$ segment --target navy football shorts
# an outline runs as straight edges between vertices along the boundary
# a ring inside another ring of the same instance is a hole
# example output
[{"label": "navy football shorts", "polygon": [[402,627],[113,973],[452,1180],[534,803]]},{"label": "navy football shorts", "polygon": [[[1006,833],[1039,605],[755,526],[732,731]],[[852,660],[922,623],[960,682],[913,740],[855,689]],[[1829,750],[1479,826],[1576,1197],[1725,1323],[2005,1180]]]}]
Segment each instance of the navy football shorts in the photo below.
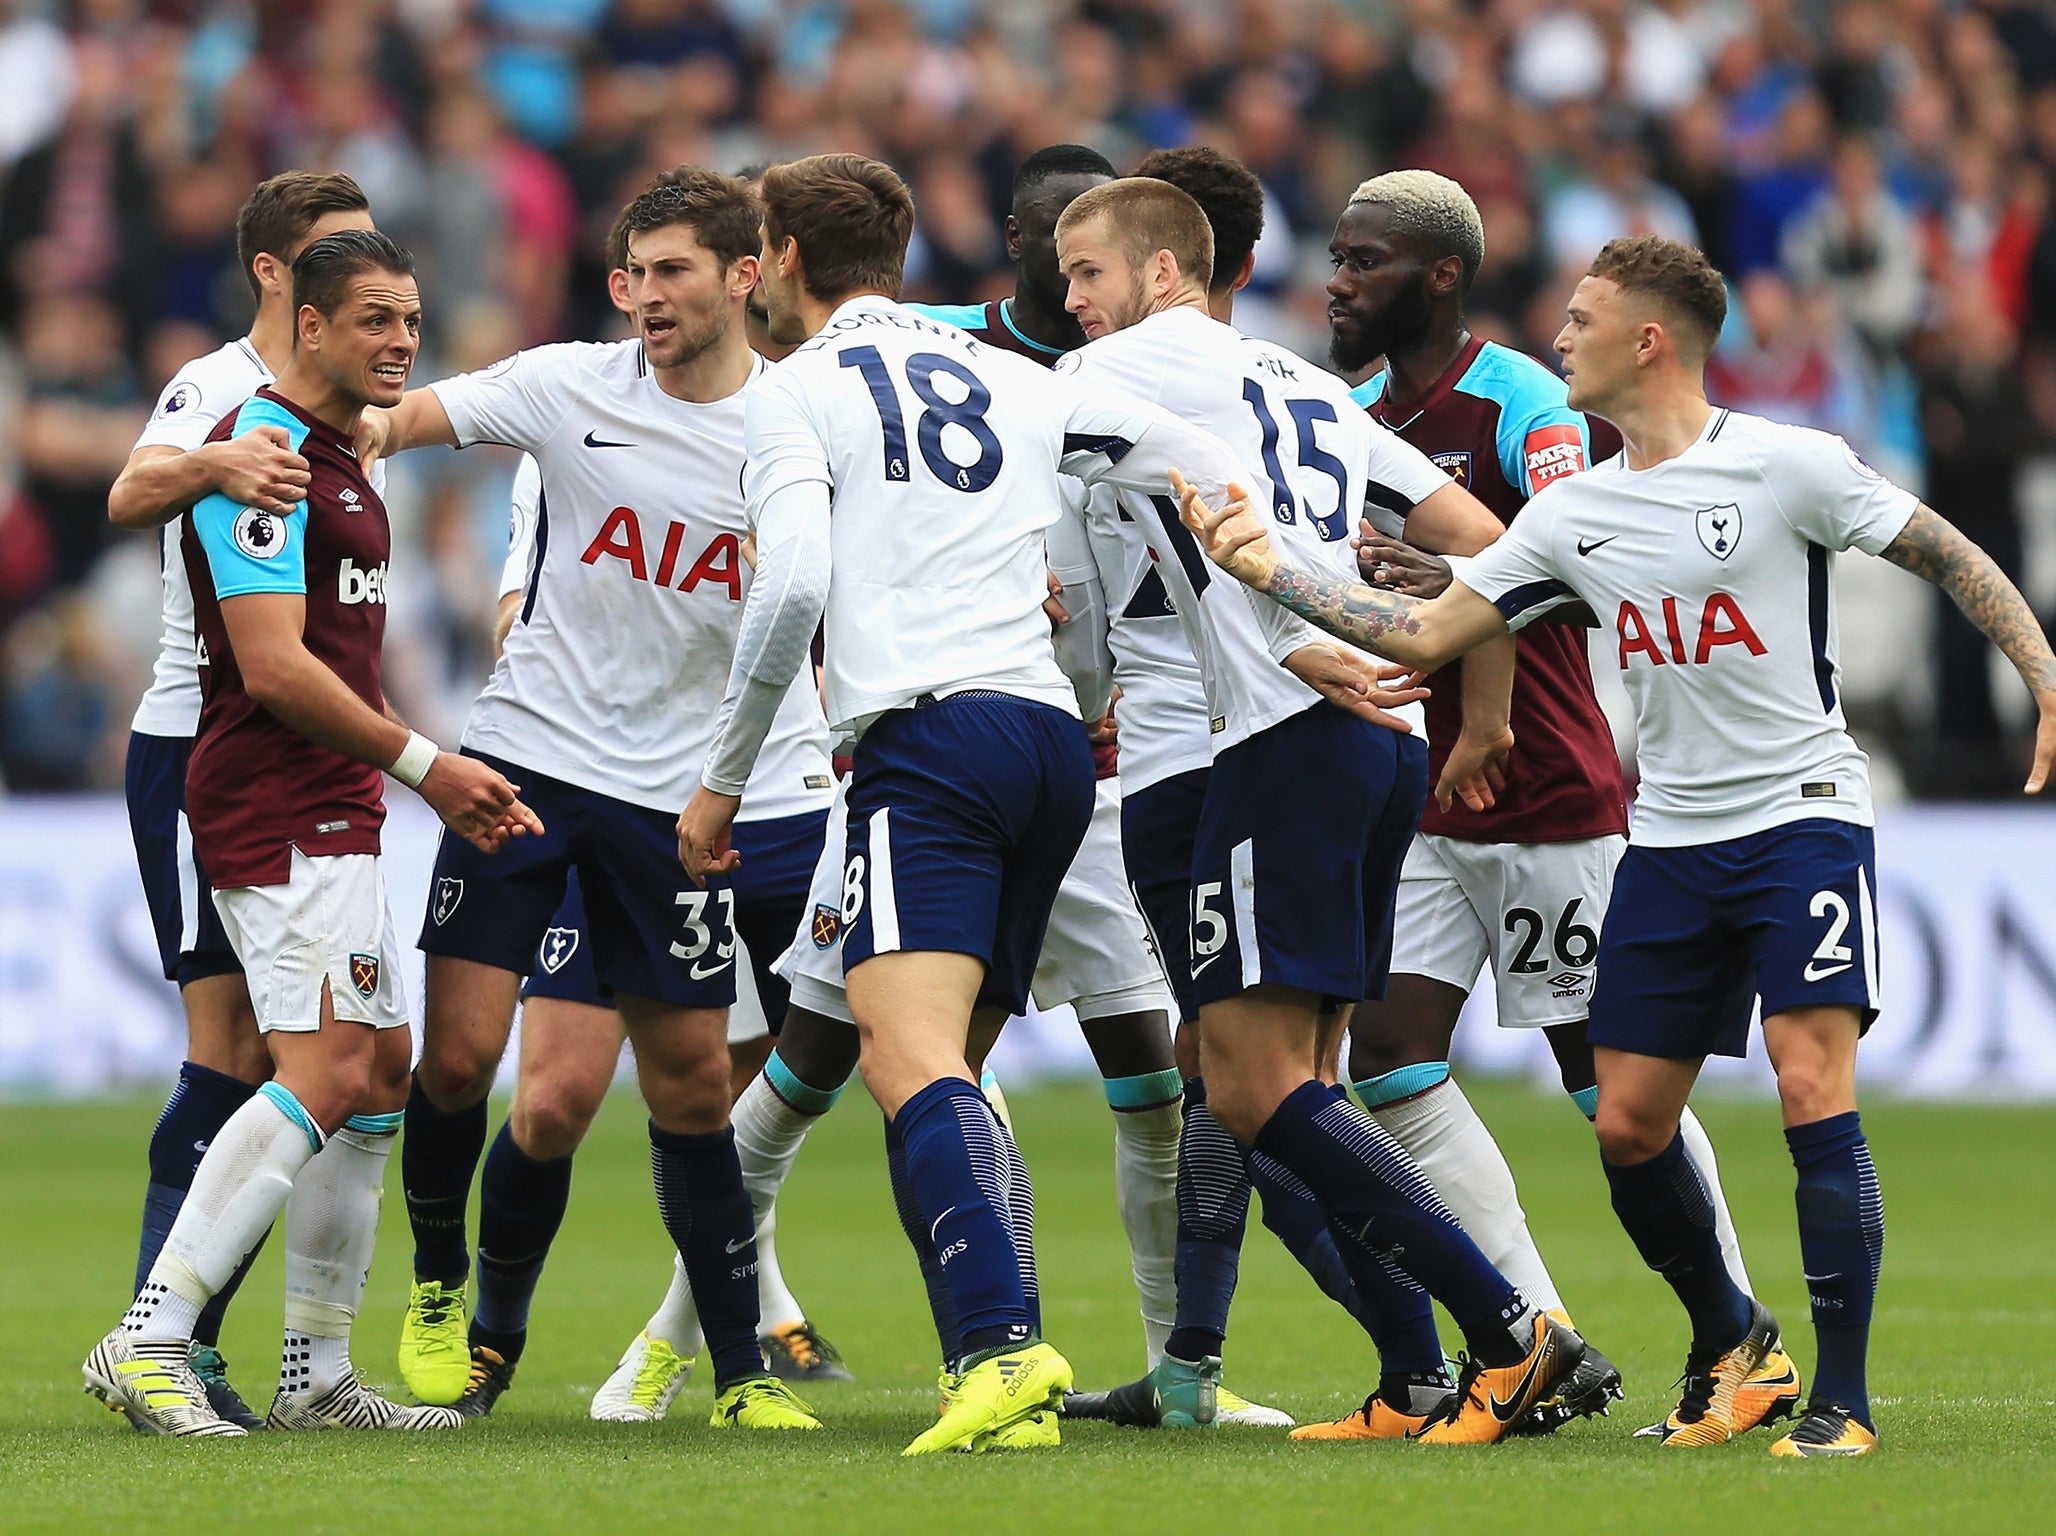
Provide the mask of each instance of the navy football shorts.
[{"label": "navy football shorts", "polygon": [[1082,842],[1094,808],[1094,769],[1084,731],[1076,719],[1050,706],[995,692],[974,690],[882,716],[856,744],[848,790],[848,837],[845,866],[843,963],[846,973],[876,954],[897,951],[947,951],[975,955],[988,969],[977,1003],[1023,1012],[1057,891]]},{"label": "navy football shorts", "polygon": [[1221,752],[1214,761],[1195,840],[1189,921],[1195,999],[1201,1007],[1261,985],[1293,986],[1340,1006],[1382,993],[1398,871],[1419,815],[1425,772],[1402,769],[1401,736],[1322,701]]},{"label": "navy football shorts", "polygon": [[[744,863],[734,875],[713,877],[704,891],[692,885],[678,862],[674,816],[575,786],[483,753],[470,752],[523,786],[523,799],[543,821],[545,833],[510,840],[498,854],[486,855],[447,829],[441,839],[419,946],[426,953],[470,960],[527,976],[547,966],[553,943],[562,971],[588,952],[594,989],[578,999],[610,1005],[607,994],[621,992],[683,1007],[725,1007],[735,1002],[736,937],[762,929],[775,956],[797,926],[825,825],[825,812],[737,825],[734,839]],[[587,920],[581,928],[564,921],[571,874],[575,870]]]},{"label": "navy football shorts", "polygon": [[241,969],[215,907],[210,883],[194,847],[184,813],[184,785],[192,738],[131,734],[126,758],[125,797],[140,874],[165,977],[182,987],[207,976],[239,973]]},{"label": "navy football shorts", "polygon": [[1211,768],[1196,768],[1123,795],[1121,807],[1122,850],[1129,883],[1184,1023],[1197,1020],[1198,1006],[1193,985],[1190,940],[1192,875],[1194,842]]},{"label": "navy football shorts", "polygon": [[1687,847],[1630,846],[1621,860],[1601,934],[1588,1032],[1592,1044],[1653,1057],[1679,1059],[1746,1054],[1752,1002],[1760,998],[1763,1016],[1811,1005],[1845,1005],[1857,1009],[1865,1031],[1876,1016],[1879,996],[1873,829],[1835,820],[1808,819],[1732,840]]}]

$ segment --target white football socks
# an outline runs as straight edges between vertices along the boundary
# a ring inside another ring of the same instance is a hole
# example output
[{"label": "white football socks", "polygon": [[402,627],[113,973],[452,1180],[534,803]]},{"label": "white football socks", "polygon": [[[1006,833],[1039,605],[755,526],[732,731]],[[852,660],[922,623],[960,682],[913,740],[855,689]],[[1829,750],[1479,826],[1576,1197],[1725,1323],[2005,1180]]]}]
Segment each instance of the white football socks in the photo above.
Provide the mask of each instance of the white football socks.
[{"label": "white football socks", "polygon": [[670,1285],[659,1307],[645,1325],[650,1337],[664,1340],[680,1357],[696,1357],[704,1347],[704,1335],[700,1326],[695,1302],[687,1279],[682,1258],[674,1254]]},{"label": "white football socks", "polygon": [[349,1342],[375,1249],[385,1173],[401,1117],[397,1114],[353,1117],[304,1168],[296,1180],[286,1209],[285,1250],[286,1287],[280,1391],[305,1394],[325,1392],[350,1374]]},{"label": "white football socks", "polygon": [[1492,1136],[1453,1079],[1446,1079],[1416,1096],[1371,1108],[1369,1114],[1404,1146],[1478,1247],[1531,1304],[1545,1311],[1563,1311],[1561,1298],[1530,1234],[1510,1168]]},{"label": "white football socks", "polygon": [[785,1282],[777,1259],[775,1241],[776,1218],[775,1201],[811,1128],[820,1116],[795,1109],[777,1094],[762,1074],[753,1079],[735,1103],[731,1116],[744,1184],[750,1195],[756,1224],[760,1326],[763,1331],[804,1320],[805,1313]]},{"label": "white football socks", "polygon": [[1117,1204],[1127,1239],[1145,1334],[1147,1365],[1152,1371],[1161,1360],[1176,1317],[1177,1168],[1182,1116],[1182,1097],[1168,1104],[1137,1111],[1113,1113]]},{"label": "white football socks", "polygon": [[124,1319],[123,1328],[142,1342],[188,1341],[201,1308],[222,1288],[285,1206],[297,1175],[322,1144],[320,1131],[289,1091],[272,1081],[264,1086],[233,1114],[211,1142],[145,1286]]}]

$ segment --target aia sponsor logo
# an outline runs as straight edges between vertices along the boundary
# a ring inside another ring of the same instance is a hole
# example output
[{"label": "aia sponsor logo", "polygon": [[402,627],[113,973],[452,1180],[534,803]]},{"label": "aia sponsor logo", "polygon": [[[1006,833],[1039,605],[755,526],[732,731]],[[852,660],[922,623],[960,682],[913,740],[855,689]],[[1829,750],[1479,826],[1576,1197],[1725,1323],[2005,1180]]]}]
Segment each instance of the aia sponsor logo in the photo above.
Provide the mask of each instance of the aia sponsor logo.
[{"label": "aia sponsor logo", "polygon": [[1531,495],[1554,481],[1582,471],[1587,467],[1582,431],[1575,424],[1562,423],[1537,428],[1528,433],[1523,443],[1523,459]]},{"label": "aia sponsor logo", "polygon": [[1622,601],[1616,618],[1620,669],[1627,670],[1633,657],[1641,656],[1651,665],[1706,665],[1720,647],[1741,646],[1751,656],[1762,656],[1768,651],[1734,597],[1721,591],[1708,595],[1694,623],[1675,597],[1662,597],[1658,610],[1660,631],[1633,601]]},{"label": "aia sponsor logo", "polygon": [[[671,588],[681,566],[687,532],[685,523],[668,520],[653,569],[640,515],[632,508],[619,505],[611,511],[579,560],[593,567],[603,558],[622,562],[632,579]],[[743,580],[740,542],[735,534],[726,532],[716,535],[686,568],[675,589],[690,593],[706,582],[725,589],[730,601],[741,601]]]}]

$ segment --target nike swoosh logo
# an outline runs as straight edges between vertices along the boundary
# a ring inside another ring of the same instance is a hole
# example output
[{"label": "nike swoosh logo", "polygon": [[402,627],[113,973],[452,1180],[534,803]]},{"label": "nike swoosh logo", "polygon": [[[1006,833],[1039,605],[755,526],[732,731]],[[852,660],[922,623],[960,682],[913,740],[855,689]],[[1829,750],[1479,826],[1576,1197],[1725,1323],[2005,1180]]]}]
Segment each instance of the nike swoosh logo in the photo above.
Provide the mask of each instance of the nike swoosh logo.
[{"label": "nike swoosh logo", "polygon": [[733,963],[731,958],[718,961],[710,967],[703,969],[699,963],[695,963],[689,973],[692,979],[705,979],[714,975],[729,967]]},{"label": "nike swoosh logo", "polygon": [[1615,535],[1593,541],[1578,540],[1577,553],[1581,556],[1588,556],[1600,548],[1616,539],[1620,535]]},{"label": "nike swoosh logo", "polygon": [[1804,979],[1811,983],[1826,979],[1851,969],[1854,962],[1844,962],[1824,967],[1819,966],[1817,962],[1808,961],[1803,973]]},{"label": "nike swoosh logo", "polygon": [[930,1239],[933,1245],[937,1240],[937,1235],[940,1226],[954,1211],[956,1207],[952,1206],[939,1215],[931,1225]]},{"label": "nike swoosh logo", "polygon": [[1510,1421],[1528,1402],[1535,1377],[1549,1358],[1554,1358],[1554,1347],[1536,1352],[1510,1400],[1503,1400],[1494,1392],[1490,1397],[1490,1408],[1495,1417],[1503,1423]]},{"label": "nike swoosh logo", "polygon": [[638,445],[628,442],[617,442],[599,439],[594,431],[589,430],[582,442],[589,448],[633,447]]},{"label": "nike swoosh logo", "polygon": [[753,1241],[753,1237],[728,1242],[725,1246],[725,1252],[730,1255],[734,1255]]},{"label": "nike swoosh logo", "polygon": [[1805,1274],[1803,1278],[1809,1283],[1827,1283],[1841,1278],[1840,1271],[1832,1274],[1822,1275]]},{"label": "nike swoosh logo", "polygon": [[1194,965],[1191,972],[1192,977],[1196,979],[1206,968],[1219,960],[1222,956],[1218,953]]},{"label": "nike swoosh logo", "polygon": [[193,1150],[205,1154],[209,1148],[209,1142],[204,1140],[196,1140],[193,1144]]}]

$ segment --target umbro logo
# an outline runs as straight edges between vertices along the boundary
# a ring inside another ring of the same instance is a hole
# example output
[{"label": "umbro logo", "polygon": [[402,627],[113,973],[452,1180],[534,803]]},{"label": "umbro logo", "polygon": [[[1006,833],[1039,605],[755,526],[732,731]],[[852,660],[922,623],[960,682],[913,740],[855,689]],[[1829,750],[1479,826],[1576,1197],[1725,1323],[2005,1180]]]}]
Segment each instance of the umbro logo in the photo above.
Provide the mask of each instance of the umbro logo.
[{"label": "umbro logo", "polygon": [[620,442],[600,439],[594,430],[588,430],[583,439],[584,446],[591,448],[631,447],[637,445],[629,442]]},{"label": "umbro logo", "polygon": [[1564,989],[1577,988],[1585,985],[1588,979],[1585,975],[1574,971],[1563,971],[1549,978],[1545,984],[1553,988]]},{"label": "umbro logo", "polygon": [[1589,541],[1581,539],[1577,542],[1577,553],[1582,557],[1587,557],[1603,546],[1614,541],[1620,535],[1613,535],[1605,538]]}]

